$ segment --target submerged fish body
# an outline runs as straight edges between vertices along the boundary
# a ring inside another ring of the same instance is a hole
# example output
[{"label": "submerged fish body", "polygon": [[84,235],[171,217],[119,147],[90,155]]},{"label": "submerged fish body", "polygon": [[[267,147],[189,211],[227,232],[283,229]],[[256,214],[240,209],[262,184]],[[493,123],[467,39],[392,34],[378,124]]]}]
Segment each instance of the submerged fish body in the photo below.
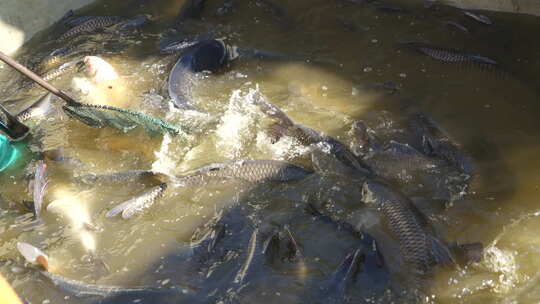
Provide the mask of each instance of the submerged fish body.
[{"label": "submerged fish body", "polygon": [[59,41],[63,41],[65,40],[86,32],[91,32],[111,26],[121,22],[125,20],[125,18],[117,16],[100,16],[98,17],[90,18],[87,20],[81,22],[61,35],[56,39]]},{"label": "submerged fish body", "polygon": [[90,284],[80,281],[66,278],[50,272],[42,271],[40,273],[57,287],[77,297],[86,297],[91,296],[106,297],[110,297],[126,295],[144,294],[153,293],[157,294],[164,293],[178,293],[182,291],[172,289],[162,289],[150,286],[130,287],[115,286],[109,285],[102,285]]},{"label": "submerged fish body", "polygon": [[492,59],[483,56],[471,54],[465,52],[460,50],[455,49],[436,46],[421,42],[402,42],[400,44],[415,50],[434,59],[447,63],[475,64],[486,66],[499,66],[498,62]]},{"label": "submerged fish body", "polygon": [[49,182],[47,179],[47,166],[43,160],[39,160],[37,163],[34,175],[33,189],[34,209],[36,219],[40,219],[42,207],[43,202],[43,198]]},{"label": "submerged fish body", "polygon": [[363,196],[362,200],[366,203],[374,203],[385,219],[390,230],[397,239],[400,246],[400,253],[413,276],[424,279],[428,277],[432,274],[437,266],[449,266],[454,264],[454,259],[450,251],[446,245],[435,236],[431,232],[426,219],[423,214],[419,211],[409,199],[399,192],[384,184],[373,181],[368,181],[363,184],[362,192]]},{"label": "submerged fish body", "polygon": [[464,173],[470,175],[474,174],[474,167],[473,162],[468,155],[465,154],[458,145],[445,134],[436,124],[436,123],[423,113],[414,113],[409,120],[409,127],[416,138],[418,149],[428,156],[436,157],[444,160],[454,167],[459,169]]},{"label": "submerged fish body", "polygon": [[287,162],[275,160],[236,160],[222,163],[211,164],[201,168],[189,174],[181,176],[177,176],[173,178],[173,183],[179,186],[200,186],[215,182],[220,182],[233,179],[240,180],[252,183],[277,182],[285,182],[298,180],[312,173],[312,171],[296,165]]},{"label": "submerged fish body", "polygon": [[154,204],[156,200],[162,196],[167,188],[167,184],[164,183],[154,187],[138,196],[134,198],[124,202],[116,206],[107,212],[106,217],[113,217],[121,213],[122,214],[122,218],[126,219],[131,217],[136,214],[140,213]]},{"label": "submerged fish body", "polygon": [[488,25],[492,25],[493,23],[487,16],[479,14],[474,13],[470,11],[464,11],[463,14],[481,23]]},{"label": "submerged fish body", "polygon": [[196,109],[192,102],[191,89],[196,83],[197,77],[196,73],[205,71],[212,72],[216,72],[231,60],[237,57],[234,48],[227,46],[223,41],[214,39],[199,42],[187,49],[180,57],[172,69],[169,76],[168,83],[168,92],[175,106],[182,109]]},{"label": "submerged fish body", "polygon": [[[84,64],[80,59],[77,59],[64,63],[58,67],[45,73],[39,76],[46,81],[50,81],[55,79],[69,72],[75,71],[79,71],[84,65]],[[26,83],[27,84],[22,85],[20,89],[27,90],[37,86],[36,82],[31,81]]]}]

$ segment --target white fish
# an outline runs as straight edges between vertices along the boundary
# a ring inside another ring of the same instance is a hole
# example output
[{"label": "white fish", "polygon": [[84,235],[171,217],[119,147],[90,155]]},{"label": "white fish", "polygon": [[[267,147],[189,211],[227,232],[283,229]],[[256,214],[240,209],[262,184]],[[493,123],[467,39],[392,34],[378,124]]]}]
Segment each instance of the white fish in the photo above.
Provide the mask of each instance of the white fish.
[{"label": "white fish", "polygon": [[45,269],[49,269],[48,257],[46,254],[36,247],[27,243],[23,242],[17,242],[17,248],[20,253],[25,259],[29,263],[42,265]]},{"label": "white fish", "polygon": [[86,67],[88,75],[92,77],[93,81],[97,83],[105,81],[110,81],[118,79],[119,77],[113,66],[103,59],[99,57],[95,56],[86,56],[84,59],[84,63]]}]

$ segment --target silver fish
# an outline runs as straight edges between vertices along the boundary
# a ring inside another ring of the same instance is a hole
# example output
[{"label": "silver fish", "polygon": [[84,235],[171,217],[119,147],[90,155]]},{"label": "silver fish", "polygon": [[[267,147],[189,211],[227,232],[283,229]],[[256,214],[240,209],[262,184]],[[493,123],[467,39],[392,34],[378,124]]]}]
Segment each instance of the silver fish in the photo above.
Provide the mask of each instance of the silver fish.
[{"label": "silver fish", "polygon": [[125,295],[141,293],[162,293],[175,291],[170,289],[161,289],[149,286],[129,287],[116,286],[102,285],[90,284],[80,281],[66,278],[59,275],[44,271],[40,271],[41,274],[52,282],[55,286],[77,297],[94,296],[104,297]]},{"label": "silver fish", "polygon": [[492,25],[493,23],[488,17],[484,15],[478,14],[468,11],[464,11],[463,14],[481,23],[488,25]]},{"label": "silver fish", "polygon": [[178,186],[200,186],[232,179],[245,181],[251,183],[274,182],[284,182],[298,180],[312,173],[312,171],[285,161],[271,160],[237,160],[220,163],[211,164],[196,170],[192,173],[186,175],[173,177],[173,183]]},{"label": "silver fish", "polygon": [[139,213],[153,205],[156,200],[161,197],[167,188],[167,184],[164,183],[154,187],[138,196],[134,198],[124,202],[116,206],[106,213],[106,217],[112,217],[122,213],[122,217],[125,219],[129,218],[138,213]]},{"label": "silver fish", "polygon": [[49,182],[47,178],[47,171],[46,173],[47,165],[43,160],[39,160],[36,165],[35,174],[33,185],[33,191],[34,207],[35,217],[38,219],[40,216],[42,208],[43,200],[46,190],[48,186]]},{"label": "silver fish", "polygon": [[35,118],[42,117],[46,115],[53,108],[51,101],[52,93],[48,93],[39,99],[34,103],[27,108],[17,114],[16,117],[19,121],[24,122],[30,119]]}]

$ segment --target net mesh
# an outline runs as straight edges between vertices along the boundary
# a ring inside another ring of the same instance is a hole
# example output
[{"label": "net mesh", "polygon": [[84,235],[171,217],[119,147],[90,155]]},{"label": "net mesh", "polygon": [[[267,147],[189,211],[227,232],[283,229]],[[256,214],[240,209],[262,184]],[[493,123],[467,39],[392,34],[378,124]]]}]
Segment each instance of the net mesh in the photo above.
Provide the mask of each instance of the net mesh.
[{"label": "net mesh", "polygon": [[140,112],[107,105],[101,105],[81,103],[76,104],[67,104],[62,107],[64,111],[67,115],[80,121],[92,127],[99,128],[103,128],[107,127],[114,128],[126,133],[134,129],[138,126],[143,127],[151,136],[162,135],[166,133],[174,136],[185,133],[183,129],[177,126],[168,123],[147,114]]}]

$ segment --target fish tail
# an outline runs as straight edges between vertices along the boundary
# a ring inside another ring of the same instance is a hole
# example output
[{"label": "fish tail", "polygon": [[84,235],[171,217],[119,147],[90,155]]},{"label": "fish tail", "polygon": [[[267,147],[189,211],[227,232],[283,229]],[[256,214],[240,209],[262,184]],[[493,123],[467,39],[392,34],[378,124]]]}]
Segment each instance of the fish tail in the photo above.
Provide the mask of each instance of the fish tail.
[{"label": "fish tail", "polygon": [[428,239],[430,243],[431,247],[431,252],[433,256],[434,260],[438,265],[449,266],[455,264],[455,260],[453,256],[448,247],[435,237],[431,235],[428,235]]}]

